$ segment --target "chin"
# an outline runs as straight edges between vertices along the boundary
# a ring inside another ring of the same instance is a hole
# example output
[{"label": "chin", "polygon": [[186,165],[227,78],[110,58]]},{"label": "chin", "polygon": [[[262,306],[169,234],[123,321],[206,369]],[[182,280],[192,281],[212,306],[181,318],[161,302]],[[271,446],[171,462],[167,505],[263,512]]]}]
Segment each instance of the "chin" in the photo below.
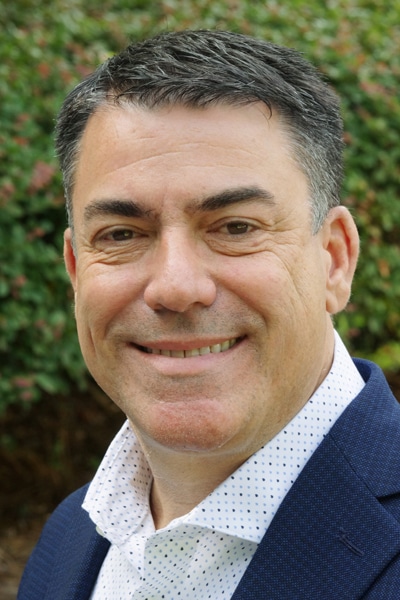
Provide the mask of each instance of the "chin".
[{"label": "chin", "polygon": [[168,410],[158,410],[156,420],[139,425],[131,420],[133,428],[146,447],[157,446],[173,452],[186,453],[211,453],[219,451],[229,444],[237,432],[235,425],[227,415],[217,415],[209,411],[188,415],[171,411],[169,406]]}]

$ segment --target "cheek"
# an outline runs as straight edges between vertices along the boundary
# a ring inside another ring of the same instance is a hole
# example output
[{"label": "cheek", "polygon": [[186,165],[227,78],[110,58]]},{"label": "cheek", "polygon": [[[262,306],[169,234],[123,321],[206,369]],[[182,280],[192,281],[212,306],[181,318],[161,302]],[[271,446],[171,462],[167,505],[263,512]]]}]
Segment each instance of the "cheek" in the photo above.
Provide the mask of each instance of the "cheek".
[{"label": "cheek", "polygon": [[78,324],[84,322],[90,328],[105,329],[117,315],[121,315],[130,304],[141,295],[141,285],[135,277],[134,266],[129,268],[107,267],[101,269],[97,268],[88,269],[78,274],[78,283],[76,297],[76,313]]},{"label": "cheek", "polygon": [[233,292],[243,302],[262,316],[268,316],[280,311],[286,303],[290,302],[290,297],[294,294],[295,287],[290,273],[279,259],[273,256],[267,257],[253,257],[244,257],[233,262],[230,269],[225,272],[229,274],[224,277],[223,286]]},{"label": "cheek", "polygon": [[271,328],[275,323],[281,330],[282,340],[286,331],[295,338],[295,331],[300,327],[309,326],[321,316],[325,316],[325,269],[315,257],[308,257],[299,247],[297,254],[275,255],[265,256],[256,261],[244,261],[242,267],[233,269],[227,285],[240,296],[241,300],[259,314]]}]

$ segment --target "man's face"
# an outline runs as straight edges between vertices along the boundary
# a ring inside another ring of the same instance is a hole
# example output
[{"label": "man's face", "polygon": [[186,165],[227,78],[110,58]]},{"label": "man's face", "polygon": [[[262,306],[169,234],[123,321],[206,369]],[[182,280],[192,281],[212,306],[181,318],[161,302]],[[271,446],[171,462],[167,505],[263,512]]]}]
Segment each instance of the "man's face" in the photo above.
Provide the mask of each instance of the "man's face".
[{"label": "man's face", "polygon": [[176,107],[150,111],[132,107],[100,109],[90,120],[83,136],[73,198],[76,256],[72,253],[70,231],[66,232],[65,257],[75,292],[77,326],[83,354],[94,379],[128,416],[142,443],[175,451],[232,454],[246,458],[280,430],[304,404],[328,372],[333,349],[332,327],[327,310],[327,277],[332,262],[325,228],[315,235],[311,233],[310,202],[306,177],[293,160],[287,137],[276,114],[272,118],[261,103],[243,107],[220,106],[199,110]]}]

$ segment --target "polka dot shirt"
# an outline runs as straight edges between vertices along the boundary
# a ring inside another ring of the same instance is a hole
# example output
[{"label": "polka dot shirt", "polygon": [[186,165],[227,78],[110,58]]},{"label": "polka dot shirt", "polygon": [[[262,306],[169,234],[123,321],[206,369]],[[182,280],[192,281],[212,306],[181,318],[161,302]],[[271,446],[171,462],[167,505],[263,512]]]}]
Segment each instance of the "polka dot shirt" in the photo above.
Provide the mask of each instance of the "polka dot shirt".
[{"label": "polka dot shirt", "polygon": [[156,531],[149,508],[149,495],[152,482],[152,476],[144,455],[128,423],[125,424],[109,448],[89,489],[83,505],[96,525],[99,532],[112,543],[99,574],[91,600],[115,600],[206,599],[219,600],[231,597],[285,496],[309,459],[344,409],[361,390],[364,383],[340,339],[336,333],[335,355],[332,369],[322,384],[304,407],[278,435],[251,457],[236,471],[188,514],[174,520],[166,527]]}]

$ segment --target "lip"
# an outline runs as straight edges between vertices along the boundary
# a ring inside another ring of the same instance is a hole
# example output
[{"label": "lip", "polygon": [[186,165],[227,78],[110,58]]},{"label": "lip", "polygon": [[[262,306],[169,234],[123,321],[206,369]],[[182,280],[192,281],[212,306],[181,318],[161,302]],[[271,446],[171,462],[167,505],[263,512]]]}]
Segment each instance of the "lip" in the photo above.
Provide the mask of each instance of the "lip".
[{"label": "lip", "polygon": [[163,356],[169,358],[193,358],[210,354],[222,354],[237,344],[243,337],[231,337],[229,338],[221,338],[217,340],[198,340],[189,342],[187,341],[166,341],[154,343],[134,344],[141,352],[155,356]]},{"label": "lip", "polygon": [[171,358],[191,358],[199,356],[205,356],[208,354],[220,354],[229,350],[239,341],[239,338],[233,337],[217,342],[213,342],[206,344],[202,342],[197,342],[189,344],[179,344],[169,343],[157,344],[157,346],[152,345],[138,346],[138,348],[147,354],[152,354],[158,356],[162,355]]},{"label": "lip", "polygon": [[[234,368],[237,359],[236,355],[241,355],[241,349],[247,337],[242,335],[238,337],[226,337],[191,340],[192,341],[179,340],[147,341],[142,344],[131,342],[127,344],[135,354],[134,360],[136,365],[141,364],[146,373],[151,373],[168,379],[172,378],[176,381],[189,378],[210,375],[217,371]],[[226,342],[230,343],[229,349],[223,351],[182,357],[180,352],[191,351],[208,346],[215,346]],[[149,352],[148,349],[156,351],[157,353]],[[231,345],[232,340],[236,341]]]}]

